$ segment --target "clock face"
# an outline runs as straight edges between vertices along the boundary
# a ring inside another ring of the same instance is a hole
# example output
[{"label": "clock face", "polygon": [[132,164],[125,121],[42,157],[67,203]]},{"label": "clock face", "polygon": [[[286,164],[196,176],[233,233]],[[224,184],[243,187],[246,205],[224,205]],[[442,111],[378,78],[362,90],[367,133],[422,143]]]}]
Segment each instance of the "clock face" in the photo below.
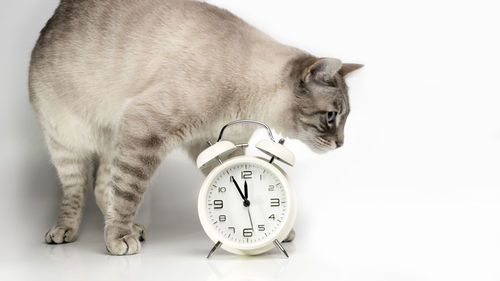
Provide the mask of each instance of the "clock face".
[{"label": "clock face", "polygon": [[236,161],[219,169],[206,184],[208,185],[204,198],[200,198],[200,208],[205,208],[206,222],[206,227],[211,228],[210,232],[217,236],[217,240],[242,246],[242,248],[250,248],[255,245],[274,240],[288,218],[290,199],[286,178],[276,168],[264,161],[246,161]]}]

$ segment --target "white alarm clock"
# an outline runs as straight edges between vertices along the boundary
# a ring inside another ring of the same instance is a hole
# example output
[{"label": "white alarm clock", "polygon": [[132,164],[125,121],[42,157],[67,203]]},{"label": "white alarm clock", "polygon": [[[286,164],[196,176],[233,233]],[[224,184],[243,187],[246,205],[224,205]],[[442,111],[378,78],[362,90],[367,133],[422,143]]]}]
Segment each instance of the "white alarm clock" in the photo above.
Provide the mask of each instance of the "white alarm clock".
[{"label": "white alarm clock", "polygon": [[[197,159],[197,166],[201,169],[218,162],[220,164],[210,172],[201,187],[198,200],[198,212],[201,223],[206,233],[215,244],[207,257],[208,258],[220,247],[234,254],[249,255],[257,255],[277,247],[288,257],[287,253],[281,244],[290,232],[296,217],[296,200],[295,193],[285,173],[275,162],[275,159],[292,166],[296,163],[293,152],[283,146],[284,140],[275,143],[271,130],[266,124],[251,120],[240,120],[229,123],[222,128],[217,142],[200,153]],[[236,145],[229,141],[221,140],[224,130],[228,127],[240,123],[250,123],[262,125],[268,130],[269,139],[260,140],[255,147],[268,155],[269,159],[252,156],[238,156],[222,162],[221,158],[237,150],[249,145],[241,144]]]}]

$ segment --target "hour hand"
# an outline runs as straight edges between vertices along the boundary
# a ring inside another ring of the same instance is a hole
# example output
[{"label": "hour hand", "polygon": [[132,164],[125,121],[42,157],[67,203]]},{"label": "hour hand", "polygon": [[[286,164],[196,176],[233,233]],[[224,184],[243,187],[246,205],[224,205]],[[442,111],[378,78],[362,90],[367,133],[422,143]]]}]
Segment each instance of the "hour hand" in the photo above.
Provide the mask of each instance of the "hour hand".
[{"label": "hour hand", "polygon": [[[247,181],[245,181],[244,184],[244,203],[243,203],[245,207],[249,207],[250,205],[250,201],[248,199],[248,188]],[[252,228],[253,230],[253,225]]]},{"label": "hour hand", "polygon": [[239,193],[243,200],[246,200],[245,196],[237,183],[233,176],[231,176],[231,179],[232,181],[235,185]]},{"label": "hour hand", "polygon": [[248,200],[248,188],[247,181],[245,181],[244,184],[244,199],[247,200]]}]

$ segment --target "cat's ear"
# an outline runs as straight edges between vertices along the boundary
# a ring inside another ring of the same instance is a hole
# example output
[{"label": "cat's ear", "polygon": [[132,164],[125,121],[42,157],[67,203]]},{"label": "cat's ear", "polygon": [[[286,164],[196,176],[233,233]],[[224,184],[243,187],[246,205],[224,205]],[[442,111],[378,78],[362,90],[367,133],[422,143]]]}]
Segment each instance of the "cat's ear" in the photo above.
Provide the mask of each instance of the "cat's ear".
[{"label": "cat's ear", "polygon": [[365,66],[361,64],[346,63],[344,64],[343,64],[339,71],[339,73],[342,77],[346,77],[347,76],[351,73]]},{"label": "cat's ear", "polygon": [[331,83],[334,79],[335,74],[340,70],[342,66],[342,62],[338,59],[332,58],[322,58],[317,60],[312,64],[305,69],[303,77],[304,82],[309,83],[314,82],[323,84],[327,85]]}]

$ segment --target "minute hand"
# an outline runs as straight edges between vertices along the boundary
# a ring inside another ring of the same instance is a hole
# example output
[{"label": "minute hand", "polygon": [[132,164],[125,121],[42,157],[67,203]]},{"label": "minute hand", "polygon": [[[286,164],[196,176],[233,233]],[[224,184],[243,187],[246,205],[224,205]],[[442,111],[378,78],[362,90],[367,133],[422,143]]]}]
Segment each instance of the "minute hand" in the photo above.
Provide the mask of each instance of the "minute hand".
[{"label": "minute hand", "polygon": [[236,181],[232,175],[231,178],[237,189],[240,195],[245,202],[246,199],[242,191]]}]

